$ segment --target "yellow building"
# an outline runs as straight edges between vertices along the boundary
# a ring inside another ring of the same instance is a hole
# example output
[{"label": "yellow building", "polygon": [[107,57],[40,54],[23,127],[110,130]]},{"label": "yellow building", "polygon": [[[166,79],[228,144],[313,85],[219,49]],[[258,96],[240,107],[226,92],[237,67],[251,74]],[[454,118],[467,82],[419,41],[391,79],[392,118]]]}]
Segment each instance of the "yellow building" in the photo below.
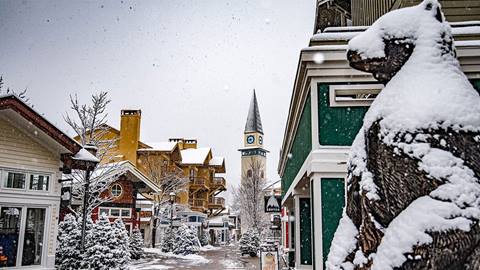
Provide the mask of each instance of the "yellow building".
[{"label": "yellow building", "polygon": [[[166,173],[177,173],[190,180],[185,192],[177,193],[177,203],[188,205],[194,211],[216,215],[224,209],[225,205],[224,198],[215,196],[226,189],[226,181],[224,177],[216,175],[226,173],[224,157],[214,157],[210,148],[197,148],[197,139],[173,138],[166,142],[152,143],[140,142],[141,110],[121,110],[120,131],[108,125],[103,126],[101,130],[94,131],[100,135],[102,140],[109,140],[108,149],[102,149],[107,152],[101,162],[106,163],[128,160],[160,187]],[[158,201],[162,200],[159,195],[149,194],[142,194],[149,198]]]}]

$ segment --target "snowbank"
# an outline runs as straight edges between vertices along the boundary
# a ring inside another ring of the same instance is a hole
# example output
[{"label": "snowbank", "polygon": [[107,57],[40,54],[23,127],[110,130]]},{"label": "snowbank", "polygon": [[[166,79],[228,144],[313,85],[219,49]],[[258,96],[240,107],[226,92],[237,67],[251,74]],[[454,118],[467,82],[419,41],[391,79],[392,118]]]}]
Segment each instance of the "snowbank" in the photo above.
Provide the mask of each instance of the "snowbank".
[{"label": "snowbank", "polygon": [[203,264],[210,262],[211,261],[202,256],[197,254],[181,255],[176,255],[172,253],[167,253],[163,252],[159,249],[155,248],[144,248],[144,251],[148,253],[153,253],[166,257],[171,258],[175,258],[184,260],[195,261],[196,263]]}]

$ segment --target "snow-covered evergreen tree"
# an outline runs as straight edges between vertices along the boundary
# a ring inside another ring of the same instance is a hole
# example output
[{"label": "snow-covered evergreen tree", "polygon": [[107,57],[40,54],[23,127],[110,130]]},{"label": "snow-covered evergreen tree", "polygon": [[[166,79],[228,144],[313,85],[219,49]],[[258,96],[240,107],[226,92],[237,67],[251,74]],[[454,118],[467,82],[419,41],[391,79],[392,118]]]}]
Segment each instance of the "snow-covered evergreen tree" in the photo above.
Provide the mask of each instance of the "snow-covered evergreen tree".
[{"label": "snow-covered evergreen tree", "polygon": [[247,254],[253,257],[255,257],[259,248],[260,244],[260,241],[259,234],[256,230],[252,229],[248,229],[247,231],[243,233],[239,243],[239,247],[242,255]]},{"label": "snow-covered evergreen tree", "polygon": [[132,235],[130,238],[130,248],[131,258],[136,260],[141,258],[143,254],[143,250],[144,244],[143,237],[139,229],[135,228],[132,233]]},{"label": "snow-covered evergreen tree", "polygon": [[173,244],[175,240],[176,231],[175,229],[171,230],[170,228],[167,228],[164,233],[164,235],[162,241],[161,248],[162,252],[172,252],[173,250]]},{"label": "snow-covered evergreen tree", "polygon": [[115,241],[115,236],[113,233],[112,227],[109,220],[107,216],[101,215],[99,219],[92,229],[90,233],[87,234],[86,239],[86,248],[84,256],[84,260],[85,266],[89,269],[103,270],[114,269],[118,269],[118,262],[114,258],[114,250],[110,248]]},{"label": "snow-covered evergreen tree", "polygon": [[199,249],[199,241],[196,233],[186,225],[184,224],[176,230],[175,240],[173,244],[173,253],[179,255],[183,255],[194,254],[198,253]]},{"label": "snow-covered evergreen tree", "polygon": [[117,264],[120,269],[126,269],[131,260],[130,245],[129,236],[122,219],[116,219],[112,226],[114,238],[110,242],[110,249],[112,249],[114,254],[114,259],[116,260]]},{"label": "snow-covered evergreen tree", "polygon": [[81,234],[81,226],[77,223],[76,219],[73,215],[69,214],[65,216],[63,221],[59,224],[57,240],[58,240],[58,244],[56,250],[56,255],[55,260],[56,268],[62,270],[73,269],[77,268],[82,259],[80,250]]}]

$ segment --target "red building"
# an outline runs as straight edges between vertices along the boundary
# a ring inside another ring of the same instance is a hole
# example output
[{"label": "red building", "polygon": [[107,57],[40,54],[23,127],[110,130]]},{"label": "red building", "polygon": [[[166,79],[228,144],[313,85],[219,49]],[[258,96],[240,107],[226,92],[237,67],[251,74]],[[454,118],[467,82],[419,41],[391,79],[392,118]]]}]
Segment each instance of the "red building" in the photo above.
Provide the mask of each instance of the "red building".
[{"label": "red building", "polygon": [[131,232],[132,229],[140,226],[140,209],[137,205],[137,194],[142,193],[155,193],[159,192],[159,188],[141,172],[132,165],[130,161],[122,161],[105,165],[115,167],[115,171],[122,171],[123,173],[119,176],[117,181],[113,182],[108,189],[101,195],[105,197],[111,197],[113,200],[103,203],[92,211],[92,218],[95,222],[100,214],[104,213],[109,217],[111,222],[121,217],[128,231]]}]

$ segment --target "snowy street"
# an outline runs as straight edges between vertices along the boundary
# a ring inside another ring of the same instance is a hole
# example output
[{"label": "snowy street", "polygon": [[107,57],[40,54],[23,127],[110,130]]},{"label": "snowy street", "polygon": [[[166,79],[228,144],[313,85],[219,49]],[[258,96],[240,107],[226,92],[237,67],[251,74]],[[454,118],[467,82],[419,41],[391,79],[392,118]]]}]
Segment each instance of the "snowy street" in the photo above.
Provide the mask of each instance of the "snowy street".
[{"label": "snowy street", "polygon": [[203,270],[207,269],[212,270],[237,269],[247,269],[252,270],[259,269],[259,258],[252,258],[245,256],[241,257],[238,251],[238,247],[234,246],[224,246],[222,247],[213,247],[209,249],[202,249],[197,255],[178,256],[162,253],[157,249],[147,248],[143,258],[132,263],[131,270],[147,270],[170,269],[180,269]]}]

